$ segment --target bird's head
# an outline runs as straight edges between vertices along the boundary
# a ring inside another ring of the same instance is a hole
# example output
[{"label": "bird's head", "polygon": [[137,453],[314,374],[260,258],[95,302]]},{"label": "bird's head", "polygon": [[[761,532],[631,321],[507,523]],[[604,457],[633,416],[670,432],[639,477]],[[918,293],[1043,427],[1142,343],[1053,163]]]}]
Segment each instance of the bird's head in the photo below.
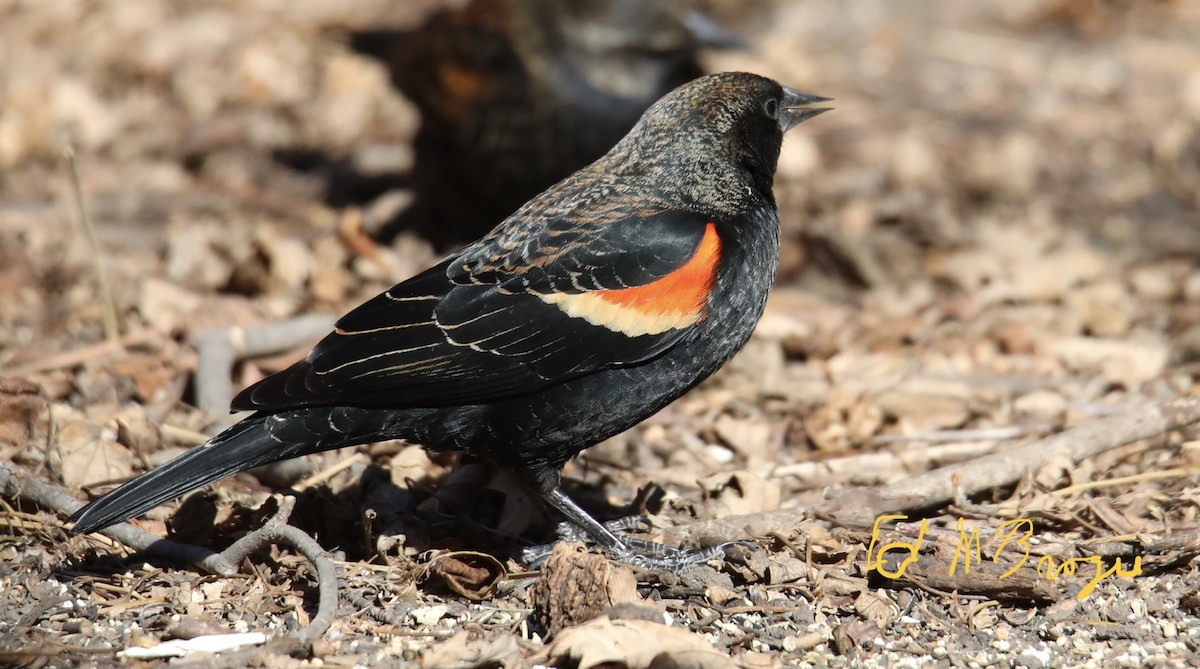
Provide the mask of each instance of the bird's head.
[{"label": "bird's head", "polygon": [[829,109],[809,106],[829,99],[789,89],[768,78],[755,74],[734,72],[704,76],[679,87],[651,106],[628,135],[594,167],[614,173],[656,175],[659,183],[672,183],[682,204],[712,205],[720,211],[738,210],[756,205],[764,197],[772,202],[771,189],[784,134],[799,123]]}]

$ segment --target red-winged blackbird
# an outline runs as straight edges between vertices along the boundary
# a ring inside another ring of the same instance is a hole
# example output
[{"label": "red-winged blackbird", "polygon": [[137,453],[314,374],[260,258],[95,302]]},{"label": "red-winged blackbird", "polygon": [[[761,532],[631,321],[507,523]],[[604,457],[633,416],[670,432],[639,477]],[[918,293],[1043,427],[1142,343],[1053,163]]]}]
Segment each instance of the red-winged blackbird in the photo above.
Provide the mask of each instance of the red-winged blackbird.
[{"label": "red-winged blackbird", "polygon": [[130,517],[226,475],[274,461],[335,448],[390,439],[407,439],[434,451],[460,450],[512,469],[534,491],[582,529],[616,560],[645,565],[679,565],[683,554],[643,556],[578,507],[558,489],[564,463],[584,449],[645,419],[713,373],[747,341],[764,307],[777,262],[779,234],[772,184],[784,131],[824,110],[805,106],[826,99],[800,93],[756,74],[728,73],[700,78],[675,90],[650,108],[630,133],[602,158],[532,199],[483,238],[348,313],[305,359],[241,392],[233,408],[257,411],[204,444],[99,498],[72,516],[75,533],[90,532]]},{"label": "red-winged blackbird", "polygon": [[415,165],[410,177],[414,201],[380,233],[384,239],[403,229],[412,229],[444,249],[477,239],[539,192],[603,155],[629,131],[647,107],[672,89],[703,74],[696,58],[701,48],[734,46],[736,40],[697,11],[677,1],[618,0],[473,0],[464,9],[437,13],[420,29],[408,34],[365,32],[353,35],[352,46],[385,61],[396,87],[418,106],[423,120],[414,141]]}]

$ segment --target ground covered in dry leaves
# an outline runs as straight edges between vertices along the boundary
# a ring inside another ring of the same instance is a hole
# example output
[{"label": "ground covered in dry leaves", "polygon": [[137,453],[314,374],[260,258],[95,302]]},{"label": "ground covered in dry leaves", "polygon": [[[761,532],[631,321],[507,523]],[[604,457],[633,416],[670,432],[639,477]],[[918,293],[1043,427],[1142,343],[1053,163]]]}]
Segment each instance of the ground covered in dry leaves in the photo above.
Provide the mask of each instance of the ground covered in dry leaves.
[{"label": "ground covered in dry leaves", "polygon": [[[836,100],[836,109],[789,135],[776,184],[786,244],[779,285],[753,341],[723,372],[640,427],[591,449],[566,469],[570,491],[604,518],[646,513],[652,539],[707,541],[747,538],[724,562],[681,574],[634,573],[564,545],[536,574],[511,559],[514,549],[553,537],[553,524],[504,475],[395,442],[322,455],[277,475],[296,498],[290,522],[318,540],[340,569],[340,600],[331,628],[314,644],[291,640],[317,615],[318,577],[286,543],[256,552],[225,577],[135,552],[101,536],[69,537],[53,504],[31,502],[30,480],[60,486],[81,500],[179,453],[227,420],[197,376],[229,376],[197,353],[204,336],[341,312],[433,261],[433,251],[415,238],[376,248],[365,233],[406,203],[402,189],[348,212],[322,204],[323,175],[293,170],[275,158],[287,151],[318,151],[363,170],[404,169],[417,117],[377,65],[345,47],[346,29],[417,24],[433,2],[17,2],[0,3],[0,494],[0,662],[37,667],[118,663],[115,651],[206,634],[265,632],[272,640],[224,655],[188,654],[178,666],[852,666],[1195,666],[1199,663],[1200,442],[1194,423],[1200,334],[1200,3],[1067,0],[899,3],[814,0],[744,9],[741,3],[715,3],[713,11],[753,47],[708,58],[710,70],[749,69]],[[135,522],[149,534],[219,551],[275,514],[281,503],[264,480],[244,473]],[[233,366],[237,388],[302,356],[311,338]],[[72,146],[84,208],[77,202],[63,146]],[[877,514],[909,515],[872,537]],[[80,219],[85,208],[94,229],[94,247]]]}]

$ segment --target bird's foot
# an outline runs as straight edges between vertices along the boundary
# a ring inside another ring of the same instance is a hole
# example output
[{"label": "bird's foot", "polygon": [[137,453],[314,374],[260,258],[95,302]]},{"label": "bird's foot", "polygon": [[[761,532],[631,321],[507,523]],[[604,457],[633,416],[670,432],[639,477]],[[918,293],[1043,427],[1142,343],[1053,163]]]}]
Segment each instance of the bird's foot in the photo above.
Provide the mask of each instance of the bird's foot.
[{"label": "bird's foot", "polygon": [[[594,546],[598,544],[585,529],[570,522],[563,521],[556,526],[555,531],[559,541],[569,543],[581,542],[590,546]],[[649,526],[648,518],[638,515],[624,517],[603,523],[604,528],[613,533],[631,530]],[[522,550],[521,559],[527,566],[534,567],[538,565],[550,555],[556,542],[528,547]],[[639,540],[625,539],[626,542]]]},{"label": "bird's foot", "polygon": [[[623,536],[616,545],[602,546],[603,551],[610,559],[636,568],[650,570],[677,570],[704,563],[710,560],[722,558],[727,548],[740,542],[729,542],[704,549],[683,549],[657,542]],[[585,529],[568,522],[563,522],[555,529],[560,540],[569,543],[581,542],[589,546],[600,546]],[[613,533],[649,527],[649,520],[642,516],[629,516],[603,523],[606,530]],[[551,554],[554,544],[545,544],[527,548],[522,551],[522,562],[531,567],[537,566]]]},{"label": "bird's foot", "polygon": [[[651,528],[651,523],[647,517],[639,515],[631,515],[602,523],[612,533]],[[571,543],[578,542],[595,543],[584,528],[568,521],[558,523],[556,533],[560,541]]]},{"label": "bird's foot", "polygon": [[707,548],[697,548],[685,549],[645,540],[625,538],[623,547],[605,550],[605,554],[612,560],[637,568],[652,571],[676,571],[703,564],[711,560],[723,558],[727,548],[739,542],[729,542]]}]

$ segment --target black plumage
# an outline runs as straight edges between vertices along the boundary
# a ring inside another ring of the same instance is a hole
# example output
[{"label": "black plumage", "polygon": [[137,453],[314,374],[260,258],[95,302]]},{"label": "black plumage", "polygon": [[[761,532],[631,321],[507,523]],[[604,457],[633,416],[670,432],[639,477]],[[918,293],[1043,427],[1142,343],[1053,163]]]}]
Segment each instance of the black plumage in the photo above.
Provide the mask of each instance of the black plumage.
[{"label": "black plumage", "polygon": [[305,359],[241,392],[233,406],[258,412],[183,456],[120,487],[72,516],[76,532],[92,531],[131,516],[230,473],[275,460],[356,444],[402,437],[434,451],[460,450],[512,469],[529,487],[581,526],[615,558],[654,565],[585,514],[557,489],[564,462],[585,448],[637,424],[713,373],[746,342],[763,309],[778,257],[778,223],[771,185],[784,131],[823,110],[804,106],[819,100],[753,74],[731,73],[700,78],[663,97],[607,155],[531,200],[482,239],[348,313]]}]

